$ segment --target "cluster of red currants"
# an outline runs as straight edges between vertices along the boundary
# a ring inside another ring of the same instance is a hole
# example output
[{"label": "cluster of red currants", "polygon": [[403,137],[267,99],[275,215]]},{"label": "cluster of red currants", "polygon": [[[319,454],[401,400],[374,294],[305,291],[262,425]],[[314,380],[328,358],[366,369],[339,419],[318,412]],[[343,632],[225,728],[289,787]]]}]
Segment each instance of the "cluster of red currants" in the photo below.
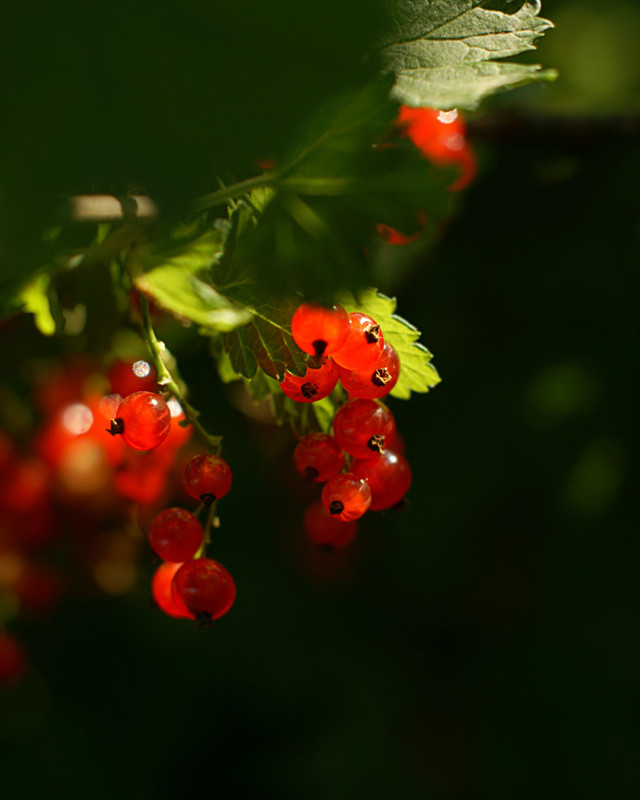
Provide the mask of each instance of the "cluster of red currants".
[{"label": "cluster of red currants", "polygon": [[[400,369],[399,357],[391,345],[385,341],[379,325],[368,315],[358,312],[347,314],[341,307],[325,308],[304,303],[296,311],[292,320],[292,333],[297,344],[305,351],[318,357],[322,363],[319,369],[309,369],[301,379],[288,374],[280,386],[287,395],[301,402],[312,402],[328,395],[339,379],[351,398],[334,413],[333,434],[311,433],[300,439],[294,451],[296,469],[308,480],[325,484],[320,500],[309,507],[305,515],[305,528],[308,538],[317,544],[340,548],[347,545],[356,534],[356,520],[368,510],[388,509],[402,501],[411,484],[411,470],[402,452],[403,448],[392,412],[377,399],[389,393],[397,381]],[[330,373],[334,377],[325,382],[323,375]]]},{"label": "cluster of red currants", "polygon": [[[201,501],[195,514],[181,507],[173,507],[162,510],[151,521],[148,534],[151,547],[163,561],[156,571],[152,581],[152,594],[157,605],[169,616],[194,619],[201,625],[207,625],[227,612],[235,600],[236,590],[234,580],[226,568],[217,561],[204,557],[210,526],[215,523],[215,504],[229,492],[232,482],[232,473],[226,461],[217,455],[195,455],[185,466],[182,477],[183,485],[188,495]],[[169,407],[161,395],[141,390],[125,397],[119,405],[108,432],[115,436],[121,436],[127,445],[137,450],[150,451],[161,445],[169,434],[171,419]],[[206,509],[208,513],[207,525],[204,529],[197,514]]]},{"label": "cluster of red currants", "polygon": [[115,595],[129,590],[135,581],[138,541],[127,533],[133,515],[132,502],[137,504],[135,515],[139,520],[151,517],[173,488],[175,471],[182,466],[184,447],[193,431],[178,424],[185,416],[178,404],[170,400],[168,433],[162,444],[150,453],[130,449],[120,437],[109,437],[104,430],[115,407],[140,390],[157,389],[155,370],[145,361],[114,361],[105,373],[89,359],[76,359],[63,363],[33,362],[25,372],[32,385],[37,423],[34,433],[24,430],[0,431],[0,684],[20,681],[30,661],[22,643],[10,629],[24,619],[49,614],[66,591],[82,589],[88,574],[99,589]]},{"label": "cluster of red currants", "polygon": [[400,370],[400,361],[397,353],[390,343],[385,342],[380,326],[368,315],[358,312],[348,314],[340,305],[329,308],[308,304],[301,304],[292,317],[291,329],[294,340],[303,351],[315,356],[320,366],[309,366],[302,377],[287,373],[280,385],[283,392],[297,402],[313,402],[327,397],[334,389],[339,381],[347,392],[354,397],[374,399],[388,394],[396,384]]}]

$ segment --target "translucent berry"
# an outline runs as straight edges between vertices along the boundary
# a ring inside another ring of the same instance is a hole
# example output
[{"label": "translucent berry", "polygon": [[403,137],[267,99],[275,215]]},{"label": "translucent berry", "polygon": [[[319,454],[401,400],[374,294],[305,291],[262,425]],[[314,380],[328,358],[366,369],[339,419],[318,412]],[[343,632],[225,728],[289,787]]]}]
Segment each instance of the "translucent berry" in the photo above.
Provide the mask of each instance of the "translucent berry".
[{"label": "translucent berry", "polygon": [[178,595],[174,595],[172,591],[172,585],[173,579],[176,573],[182,566],[182,562],[173,563],[171,562],[163,562],[156,570],[151,582],[151,589],[153,598],[158,607],[165,613],[170,616],[177,618],[195,618]]},{"label": "translucent berry", "polygon": [[202,558],[186,562],[177,572],[173,580],[172,591],[178,601],[181,599],[194,616],[202,624],[207,624],[226,613],[232,605],[236,596],[236,587],[232,576],[224,566],[212,559]]},{"label": "translucent berry", "polygon": [[321,433],[313,433],[302,438],[298,443],[293,454],[295,466],[299,473],[310,481],[325,482],[340,472],[344,464],[344,456],[341,448],[333,436]]},{"label": "translucent berry", "polygon": [[307,537],[314,544],[336,548],[341,548],[350,544],[357,532],[357,522],[343,522],[327,510],[321,501],[317,501],[307,508],[304,515],[304,526]]},{"label": "translucent berry", "polygon": [[338,368],[331,358],[326,358],[321,366],[316,369],[308,368],[303,376],[296,376],[287,372],[284,379],[280,384],[282,391],[289,397],[297,402],[307,403],[316,401],[328,396],[334,389],[338,381],[339,373]]},{"label": "translucent berry", "polygon": [[396,351],[389,343],[385,342],[384,348],[375,368],[371,368],[361,371],[352,371],[340,369],[340,381],[345,389],[352,397],[374,399],[384,396],[392,390],[398,379],[400,371],[400,361]]},{"label": "translucent berry", "polygon": [[196,517],[185,509],[175,507],[164,510],[155,516],[151,523],[149,530],[149,541],[156,554],[165,561],[174,562],[183,562],[193,557],[202,544],[203,538],[203,532],[202,525]]},{"label": "translucent berry", "polygon": [[232,482],[232,472],[227,462],[219,456],[211,455],[199,455],[192,458],[185,467],[183,475],[183,484],[185,489],[190,496],[203,502],[208,506],[225,496],[231,488]]},{"label": "translucent berry", "polygon": [[361,370],[375,365],[384,347],[384,338],[379,325],[368,315],[358,312],[349,313],[349,333],[342,347],[331,356],[341,368],[353,370]]},{"label": "translucent berry", "polygon": [[323,489],[321,497],[323,504],[331,515],[344,522],[349,522],[362,516],[370,506],[371,500],[371,489],[366,481],[351,473],[341,473],[330,479]]},{"label": "translucent berry", "polygon": [[298,307],[293,316],[291,324],[292,335],[296,343],[303,351],[318,356],[328,355],[339,349],[346,340],[349,330],[349,322],[347,313],[341,306],[326,308],[322,306],[304,303]]},{"label": "translucent berry", "polygon": [[171,414],[166,402],[159,395],[145,391],[131,393],[123,399],[118,408],[116,419],[112,420],[109,432],[113,435],[120,434],[128,445],[137,450],[149,450],[161,443],[168,436],[171,426]]},{"label": "translucent berry", "polygon": [[359,398],[350,400],[339,408],[335,415],[333,422],[334,436],[339,446],[349,454],[361,459],[374,457],[384,452],[395,435],[396,427],[393,415],[387,407],[373,400]]},{"label": "translucent berry", "polygon": [[475,158],[466,140],[466,127],[462,118],[455,109],[445,111],[429,108],[416,108],[401,106],[398,118],[404,133],[425,156],[438,166],[456,165],[462,169],[462,174],[449,188],[453,191],[460,190],[470,183],[476,172]]},{"label": "translucent berry", "polygon": [[403,499],[410,487],[412,479],[411,469],[406,459],[400,454],[388,450],[377,459],[355,460],[352,464],[352,471],[354,475],[366,481],[371,488],[372,496],[370,510],[382,510],[392,507]]}]

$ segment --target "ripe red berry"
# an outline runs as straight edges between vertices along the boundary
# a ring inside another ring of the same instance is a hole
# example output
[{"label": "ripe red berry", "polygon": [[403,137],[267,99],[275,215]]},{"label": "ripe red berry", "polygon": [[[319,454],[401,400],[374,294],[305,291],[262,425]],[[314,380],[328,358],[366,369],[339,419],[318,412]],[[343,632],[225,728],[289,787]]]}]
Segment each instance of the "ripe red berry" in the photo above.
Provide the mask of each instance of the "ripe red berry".
[{"label": "ripe red berry", "polygon": [[349,330],[348,314],[340,305],[327,308],[317,305],[304,303],[298,307],[293,316],[291,324],[292,335],[297,345],[305,352],[318,356],[328,355],[340,348],[346,340]]},{"label": "ripe red berry", "polygon": [[203,502],[208,506],[225,496],[231,488],[232,482],[232,472],[227,462],[219,456],[211,455],[199,455],[192,458],[185,467],[183,475],[183,485],[190,496]]},{"label": "ripe red berry", "polygon": [[282,391],[289,397],[297,402],[305,403],[314,402],[328,396],[334,389],[338,381],[339,373],[338,368],[331,358],[326,358],[321,366],[316,369],[308,368],[303,376],[296,376],[287,372],[284,379],[280,384]]},{"label": "ripe red berry", "polygon": [[344,456],[340,447],[334,437],[321,433],[313,433],[304,437],[298,442],[293,455],[295,465],[299,473],[309,480],[317,482],[325,482],[341,471],[344,464]]},{"label": "ripe red berry", "polygon": [[412,479],[411,469],[406,459],[401,455],[388,450],[377,459],[355,460],[352,464],[352,471],[354,475],[366,481],[370,487],[372,493],[371,510],[383,510],[391,507],[403,499],[410,487]]},{"label": "ripe red berry", "polygon": [[395,435],[396,426],[393,416],[388,408],[374,400],[357,398],[349,401],[341,406],[335,414],[333,422],[334,436],[339,446],[348,453],[357,458],[364,459],[374,457],[383,452]]},{"label": "ripe red berry", "polygon": [[374,366],[379,358],[384,346],[384,338],[379,325],[368,315],[358,312],[349,313],[349,330],[347,338],[341,348],[331,355],[340,367],[351,370],[362,370]]},{"label": "ripe red berry", "polygon": [[449,188],[453,191],[458,191],[470,183],[476,172],[475,158],[466,141],[466,125],[456,110],[445,111],[429,108],[416,108],[401,106],[399,113],[398,120],[403,127],[403,132],[434,164],[443,166],[456,165],[462,168],[462,174]]},{"label": "ripe red berry", "polygon": [[343,522],[327,510],[321,501],[317,501],[307,508],[304,515],[304,526],[307,537],[314,544],[336,548],[346,547],[353,539],[357,532],[357,522]]},{"label": "ripe red berry", "polygon": [[145,391],[140,391],[129,395],[123,399],[118,407],[116,419],[112,420],[109,432],[113,435],[121,434],[125,442],[131,447],[138,450],[149,450],[161,443],[168,436],[171,426],[171,414],[166,402],[159,395]]},{"label": "ripe red berry", "polygon": [[186,509],[173,507],[164,510],[155,516],[151,523],[149,530],[149,541],[153,549],[163,560],[171,562],[183,562],[193,557],[202,544],[203,538],[203,531],[202,526],[198,519]]},{"label": "ripe red berry", "polygon": [[225,614],[231,608],[236,596],[236,588],[235,583],[231,575],[223,565],[211,559],[203,558],[186,562],[177,572],[174,578],[172,591],[179,601],[181,599],[194,616],[205,624]]},{"label": "ripe red berry", "polygon": [[350,522],[362,516],[370,506],[371,500],[371,490],[367,482],[351,473],[341,473],[330,479],[323,489],[321,497],[323,504],[332,516],[345,522]]},{"label": "ripe red berry", "polygon": [[374,399],[384,396],[392,390],[398,379],[400,371],[400,361],[397,353],[389,342],[385,342],[384,348],[375,368],[371,368],[361,371],[352,371],[340,369],[340,381],[345,389],[352,397]]},{"label": "ripe red berry", "polygon": [[160,609],[168,615],[177,618],[194,618],[194,616],[189,610],[179,596],[174,596],[172,592],[172,585],[173,579],[176,573],[182,566],[182,562],[173,563],[171,562],[163,562],[156,570],[152,579],[151,584],[152,595],[155,602]]}]

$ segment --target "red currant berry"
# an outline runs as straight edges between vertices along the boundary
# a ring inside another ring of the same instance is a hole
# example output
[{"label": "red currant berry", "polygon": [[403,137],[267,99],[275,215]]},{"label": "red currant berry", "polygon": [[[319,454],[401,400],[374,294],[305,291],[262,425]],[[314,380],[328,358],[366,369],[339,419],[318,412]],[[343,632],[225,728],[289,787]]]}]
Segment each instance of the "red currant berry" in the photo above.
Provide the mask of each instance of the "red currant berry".
[{"label": "red currant berry", "polygon": [[232,605],[236,596],[236,587],[232,576],[224,566],[212,559],[202,558],[186,562],[177,572],[173,580],[172,592],[177,598],[177,602],[181,599],[188,608],[202,624],[207,624],[226,613]]},{"label": "red currant berry", "polygon": [[202,544],[203,538],[203,532],[202,525],[196,517],[185,509],[175,507],[164,510],[155,516],[151,523],[149,530],[149,541],[156,554],[165,561],[174,562],[183,562],[193,557]]},{"label": "red currant berry", "polygon": [[304,515],[304,526],[307,537],[314,544],[336,548],[341,548],[350,544],[357,532],[357,522],[344,522],[332,515],[325,507],[321,501],[317,501],[307,508]]},{"label": "red currant berry", "polygon": [[334,389],[338,381],[339,373],[338,368],[331,358],[327,358],[319,369],[308,368],[303,376],[295,376],[287,372],[284,379],[280,384],[282,391],[289,397],[297,402],[306,403],[313,402],[327,397]]},{"label": "red currant berry", "polygon": [[185,467],[183,475],[183,484],[185,489],[190,496],[200,500],[208,506],[225,496],[230,490],[232,483],[232,472],[227,462],[219,456],[211,455],[199,455],[192,458]]},{"label": "red currant berry", "polygon": [[340,380],[344,388],[352,397],[374,399],[384,396],[392,390],[398,379],[400,371],[400,362],[397,352],[389,343],[385,342],[384,348],[375,368],[361,371],[351,371],[340,369]]},{"label": "red currant berry", "polygon": [[152,579],[151,586],[153,599],[159,608],[168,615],[177,618],[195,618],[186,606],[180,597],[172,595],[172,584],[174,576],[183,564],[180,562],[175,563],[165,562],[160,565],[156,570]]},{"label": "red currant berry", "polygon": [[339,349],[345,343],[349,330],[349,322],[347,313],[342,307],[338,306],[327,308],[317,305],[304,303],[298,307],[293,316],[291,324],[292,335],[297,345],[305,352],[318,356],[328,355]]},{"label": "red currant berry", "polygon": [[401,455],[388,450],[377,459],[355,460],[352,464],[352,471],[355,476],[364,480],[369,484],[372,493],[371,510],[382,510],[392,507],[403,499],[410,487],[412,479],[411,469],[406,459]]},{"label": "red currant berry", "polygon": [[387,407],[373,400],[356,398],[349,401],[340,407],[336,413],[333,422],[334,436],[339,446],[348,453],[357,458],[364,459],[374,457],[383,452],[395,435],[396,428],[393,416]]},{"label": "red currant berry", "polygon": [[367,511],[371,502],[371,490],[367,482],[351,473],[341,473],[329,480],[322,492],[322,502],[331,515],[344,522],[350,522],[360,517]]},{"label": "red currant berry", "polygon": [[334,437],[323,433],[314,433],[303,437],[296,446],[293,456],[295,465],[298,472],[310,481],[325,482],[340,472],[344,464],[344,456],[340,447]]},{"label": "red currant berry", "polygon": [[384,338],[379,325],[368,315],[358,312],[349,313],[349,333],[342,347],[331,355],[340,367],[351,370],[362,370],[376,365],[384,346]]},{"label": "red currant berry", "polygon": [[129,395],[123,399],[118,408],[116,419],[112,420],[109,432],[113,435],[121,434],[125,442],[135,450],[148,450],[157,446],[168,436],[171,426],[171,414],[166,402],[159,395],[145,391],[140,391]]}]

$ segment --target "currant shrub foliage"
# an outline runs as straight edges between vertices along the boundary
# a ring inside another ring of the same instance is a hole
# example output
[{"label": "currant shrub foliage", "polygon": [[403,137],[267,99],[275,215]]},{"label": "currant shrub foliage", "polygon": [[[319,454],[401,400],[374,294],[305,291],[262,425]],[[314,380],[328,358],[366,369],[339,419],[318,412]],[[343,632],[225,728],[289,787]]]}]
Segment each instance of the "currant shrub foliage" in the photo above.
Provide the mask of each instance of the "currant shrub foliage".
[{"label": "currant shrub foliage", "polygon": [[[44,336],[65,330],[68,305],[83,298],[68,286],[109,277],[108,299],[116,310],[126,307],[131,290],[143,292],[159,307],[208,338],[223,381],[243,380],[257,402],[273,395],[280,419],[306,417],[305,428],[328,429],[336,401],[329,398],[302,409],[276,390],[286,371],[302,376],[311,360],[292,340],[289,320],[300,299],[342,302],[347,310],[362,310],[374,318],[400,356],[403,372],[392,394],[403,399],[434,387],[440,379],[416,328],[395,314],[395,301],[372,289],[371,263],[386,246],[375,233],[377,224],[404,230],[415,228],[418,209],[428,222],[425,241],[434,236],[456,205],[449,170],[431,165],[394,127],[399,105],[473,109],[488,93],[553,76],[552,70],[503,60],[535,47],[535,40],[552,24],[539,16],[540,3],[472,0],[356,0],[347,4],[332,0],[314,6],[312,24],[307,7],[291,0],[276,4],[255,0],[247,4],[185,2],[175,7],[105,3],[88,22],[85,14],[61,15],[47,4],[25,27],[19,4],[7,17],[13,64],[10,81],[0,90],[7,119],[2,145],[0,313],[30,312]],[[73,210],[72,197],[98,193],[121,198],[121,212],[83,217]],[[16,99],[27,95],[47,118],[46,126],[15,106]],[[28,43],[19,31],[30,29]]]}]

